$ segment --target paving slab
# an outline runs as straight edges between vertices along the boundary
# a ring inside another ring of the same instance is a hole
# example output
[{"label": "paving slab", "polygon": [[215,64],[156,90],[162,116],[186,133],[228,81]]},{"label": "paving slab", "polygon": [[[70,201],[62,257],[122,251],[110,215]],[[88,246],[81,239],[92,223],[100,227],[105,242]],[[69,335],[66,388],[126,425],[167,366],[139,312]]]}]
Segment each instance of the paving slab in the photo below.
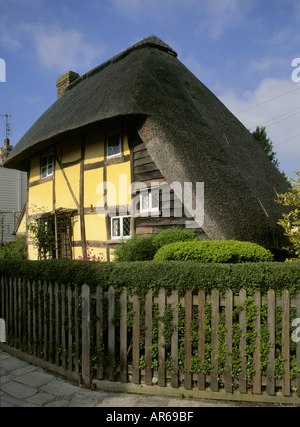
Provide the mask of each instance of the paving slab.
[{"label": "paving slab", "polygon": [[15,381],[25,384],[33,386],[38,388],[43,386],[50,382],[53,382],[53,376],[49,374],[37,372],[33,371],[35,372],[30,372],[19,377],[15,378]]},{"label": "paving slab", "polygon": [[35,388],[25,385],[19,383],[14,381],[12,381],[1,385],[1,387],[2,391],[20,400],[28,398],[36,394],[38,390]]},{"label": "paving slab", "polygon": [[65,400],[58,400],[60,401],[55,401],[51,403],[44,405],[44,407],[67,407],[69,404],[69,402]]},{"label": "paving slab", "polygon": [[28,366],[28,363],[24,361],[22,361],[14,357],[8,357],[10,358],[5,358],[1,360],[1,369],[3,369],[10,372],[18,369],[23,368]]},{"label": "paving slab", "polygon": [[0,398],[0,407],[21,407],[24,403],[24,401],[20,400],[8,395],[3,393]]},{"label": "paving slab", "polygon": [[43,406],[49,403],[54,401],[56,398],[56,396],[52,395],[42,391],[39,391],[37,394],[26,400],[30,403],[31,403],[35,404],[39,406]]},{"label": "paving slab", "polygon": [[53,395],[58,396],[65,396],[63,397],[69,396],[77,392],[78,392],[78,387],[70,384],[63,381],[53,380],[55,381],[50,382],[41,388],[41,390]]}]

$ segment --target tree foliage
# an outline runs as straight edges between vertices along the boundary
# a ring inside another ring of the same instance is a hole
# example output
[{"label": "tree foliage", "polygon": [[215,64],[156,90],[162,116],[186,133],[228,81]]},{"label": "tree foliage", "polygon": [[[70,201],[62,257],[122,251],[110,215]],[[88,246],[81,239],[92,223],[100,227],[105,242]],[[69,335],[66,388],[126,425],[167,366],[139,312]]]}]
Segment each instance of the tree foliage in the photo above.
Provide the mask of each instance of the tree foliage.
[{"label": "tree foliage", "polygon": [[273,145],[270,139],[267,135],[266,128],[267,127],[261,126],[263,127],[257,126],[255,131],[252,132],[252,134],[261,147],[265,152],[269,159],[279,171],[279,162],[277,158],[275,157],[277,153],[273,151]]},{"label": "tree foliage", "polygon": [[293,171],[299,176],[296,180],[291,178],[290,179],[292,183],[291,189],[286,193],[278,195],[278,201],[281,205],[289,207],[290,209],[289,213],[284,213],[282,217],[277,223],[285,229],[285,234],[289,239],[290,245],[287,249],[290,253],[296,257],[296,259],[300,259],[300,175],[300,171]]}]

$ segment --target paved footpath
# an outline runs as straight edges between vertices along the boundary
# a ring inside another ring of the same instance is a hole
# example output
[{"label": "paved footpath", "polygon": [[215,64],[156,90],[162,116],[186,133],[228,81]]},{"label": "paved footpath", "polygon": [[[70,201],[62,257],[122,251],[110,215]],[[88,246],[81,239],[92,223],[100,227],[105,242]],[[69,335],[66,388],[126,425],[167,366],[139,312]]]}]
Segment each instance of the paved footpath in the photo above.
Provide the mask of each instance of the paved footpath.
[{"label": "paved footpath", "polygon": [[95,391],[83,388],[65,378],[19,359],[1,350],[0,351],[0,407],[116,407],[195,407],[218,406],[234,406],[234,404],[214,401],[199,400],[183,400],[173,397],[151,396],[128,393],[116,393],[100,391]]},{"label": "paved footpath", "polygon": [[260,406],[259,404],[243,404],[236,402],[230,402],[200,399],[182,399],[171,397],[162,396],[142,395],[130,393],[116,393],[110,392],[89,390],[77,385],[73,382],[57,374],[47,371],[40,367],[31,364],[7,353],[0,349],[0,407],[83,407],[122,408],[126,407],[137,408],[145,407],[152,408],[188,408],[211,407]]}]

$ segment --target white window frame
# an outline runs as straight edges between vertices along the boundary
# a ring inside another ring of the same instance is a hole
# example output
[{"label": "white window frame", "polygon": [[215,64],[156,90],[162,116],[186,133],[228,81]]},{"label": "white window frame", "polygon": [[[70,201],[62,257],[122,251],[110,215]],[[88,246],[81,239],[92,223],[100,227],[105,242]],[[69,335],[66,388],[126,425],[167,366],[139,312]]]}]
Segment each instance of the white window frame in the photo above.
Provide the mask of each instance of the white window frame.
[{"label": "white window frame", "polygon": [[[49,153],[41,156],[41,179],[44,179],[48,177],[53,175],[54,165],[54,158],[53,153]],[[46,174],[47,175],[43,176],[43,159],[46,158],[47,158]],[[49,166],[52,165],[52,171],[53,172],[49,173]],[[52,163],[49,163],[49,157],[52,156]]]},{"label": "white window frame", "polygon": [[[130,234],[127,236],[123,236],[123,219],[126,218],[131,218],[131,216],[129,215],[126,215],[122,216],[115,216],[111,217],[111,239],[114,240],[125,239],[129,239],[131,236],[131,222],[130,225]],[[119,219],[120,221],[120,235],[118,236],[113,236],[113,220],[115,219]]]},{"label": "white window frame", "polygon": [[[118,157],[122,155],[122,141],[121,132],[119,131],[114,131],[116,132],[111,132],[107,134],[106,141],[106,148],[107,158],[111,158]],[[118,135],[119,139],[119,152],[115,154],[108,155],[108,141],[109,137],[116,136],[114,135]]]},{"label": "white window frame", "polygon": [[[141,190],[140,193],[140,211],[141,213],[148,212],[158,212],[159,210],[159,188],[155,189],[151,188],[153,189]],[[152,205],[152,197],[155,192],[158,196],[158,206],[154,207]],[[148,193],[149,203],[149,207],[143,209],[143,197],[147,195]]]}]

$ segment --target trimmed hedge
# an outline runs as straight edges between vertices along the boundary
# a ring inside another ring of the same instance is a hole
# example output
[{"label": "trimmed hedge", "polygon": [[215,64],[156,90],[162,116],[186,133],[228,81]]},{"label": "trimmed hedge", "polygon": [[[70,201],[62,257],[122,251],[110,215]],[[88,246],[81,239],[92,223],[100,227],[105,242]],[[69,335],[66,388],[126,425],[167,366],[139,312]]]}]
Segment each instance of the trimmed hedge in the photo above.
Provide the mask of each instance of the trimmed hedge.
[{"label": "trimmed hedge", "polygon": [[0,276],[25,278],[25,280],[48,281],[80,286],[86,282],[91,288],[91,292],[95,292],[95,286],[99,284],[106,290],[111,284],[117,291],[126,286],[129,294],[136,293],[142,297],[151,288],[156,296],[161,286],[165,288],[169,295],[173,289],[178,291],[180,296],[184,295],[186,289],[190,289],[195,293],[202,289],[209,293],[215,288],[220,291],[221,296],[225,296],[226,289],[232,289],[234,295],[238,295],[240,289],[244,288],[250,296],[258,289],[264,296],[269,289],[274,289],[277,296],[281,296],[283,290],[288,289],[293,298],[300,289],[300,262],[273,263],[205,264],[192,261],[181,262],[173,261],[156,261],[119,263],[61,260],[33,261],[20,260],[0,260]]},{"label": "trimmed hedge", "polygon": [[232,263],[255,262],[268,262],[273,261],[273,256],[271,252],[264,248],[256,244],[231,240],[229,241],[215,241],[205,240],[199,241],[197,240],[192,242],[181,242],[169,244],[160,248],[154,256],[154,260],[158,260],[165,261],[169,260],[182,261],[192,260],[204,263]]},{"label": "trimmed hedge", "polygon": [[128,262],[152,260],[156,252],[163,246],[174,242],[193,241],[196,236],[194,230],[184,229],[177,227],[173,227],[172,229],[160,231],[158,234],[147,236],[138,236],[136,235],[130,239],[123,241],[114,251],[114,262]]}]

